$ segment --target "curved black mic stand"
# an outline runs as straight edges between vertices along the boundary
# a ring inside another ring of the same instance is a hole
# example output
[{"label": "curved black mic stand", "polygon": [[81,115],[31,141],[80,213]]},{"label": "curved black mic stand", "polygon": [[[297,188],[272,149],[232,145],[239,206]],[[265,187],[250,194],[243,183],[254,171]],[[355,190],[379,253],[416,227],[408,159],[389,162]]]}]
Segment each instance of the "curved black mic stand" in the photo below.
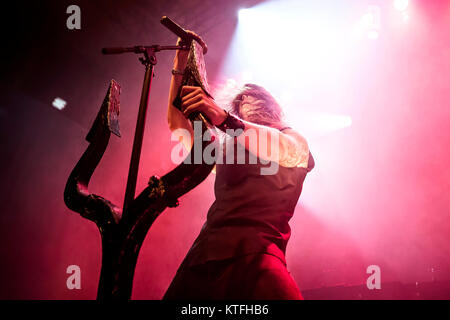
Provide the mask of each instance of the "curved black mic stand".
[{"label": "curved black mic stand", "polygon": [[188,50],[189,48],[185,46],[165,46],[154,45],[150,46],[139,46],[119,48],[118,47],[110,48],[102,48],[102,54],[117,54],[131,52],[144,55],[144,57],[138,58],[145,67],[145,72],[141,96],[137,120],[130,164],[123,208],[124,213],[128,208],[130,203],[134,200],[141,152],[145,126],[146,116],[151,85],[154,73],[154,66],[157,64],[156,53],[163,50]]},{"label": "curved black mic stand", "polygon": [[205,118],[200,114],[195,115],[192,120],[202,120],[202,134],[194,135],[194,145],[185,161],[161,178],[152,175],[146,188],[135,199],[135,192],[149,96],[154,67],[157,62],[155,53],[164,50],[189,49],[193,57],[185,75],[185,83],[206,87],[199,77],[198,66],[202,61],[194,61],[204,58],[196,50],[193,40],[190,46],[138,46],[122,48],[106,48],[101,51],[105,54],[116,54],[130,52],[144,55],[139,59],[145,67],[145,72],[130,165],[123,210],[103,197],[89,193],[88,184],[107,147],[111,133],[120,136],[118,117],[120,109],[120,86],[112,79],[100,110],[86,139],[90,144],[76,165],[68,179],[64,193],[64,200],[68,208],[97,224],[102,238],[102,264],[97,296],[98,300],[126,300],[131,298],[134,273],[140,248],[150,227],[158,216],[168,207],[178,206],[178,198],[194,188],[206,178],[214,167],[214,163],[206,163],[203,158],[199,163],[194,161],[194,150],[203,150],[210,145],[218,142],[213,139],[203,139],[212,136]]}]

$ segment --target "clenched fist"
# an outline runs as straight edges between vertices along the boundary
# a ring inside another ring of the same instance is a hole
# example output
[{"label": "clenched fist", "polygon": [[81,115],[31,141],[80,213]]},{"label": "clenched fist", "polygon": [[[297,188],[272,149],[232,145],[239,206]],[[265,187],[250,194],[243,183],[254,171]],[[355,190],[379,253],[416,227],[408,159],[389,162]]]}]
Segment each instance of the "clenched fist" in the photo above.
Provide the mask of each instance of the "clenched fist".
[{"label": "clenched fist", "polygon": [[213,99],[206,95],[206,94],[200,87],[188,86],[183,86],[181,90],[181,110],[187,119],[191,113],[196,112],[201,112],[212,124],[216,126],[222,124],[226,118],[227,114],[224,109],[223,109],[216,104]]}]

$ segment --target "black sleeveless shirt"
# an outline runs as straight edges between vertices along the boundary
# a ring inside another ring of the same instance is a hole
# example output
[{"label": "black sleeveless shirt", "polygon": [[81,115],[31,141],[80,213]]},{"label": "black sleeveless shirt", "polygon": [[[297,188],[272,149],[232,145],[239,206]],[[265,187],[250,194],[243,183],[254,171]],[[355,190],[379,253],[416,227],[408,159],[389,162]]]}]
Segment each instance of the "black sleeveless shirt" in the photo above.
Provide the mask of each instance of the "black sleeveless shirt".
[{"label": "black sleeveless shirt", "polygon": [[262,175],[261,170],[274,165],[274,163],[262,164],[259,158],[256,164],[249,164],[249,152],[245,149],[245,161],[238,162],[236,155],[236,139],[228,138],[224,144],[225,150],[234,145],[234,160],[232,164],[226,164],[224,151],[222,164],[216,164],[216,177],[214,189],[216,199],[208,211],[207,219],[184,261],[184,265],[190,266],[204,263],[211,260],[221,260],[253,253],[265,253],[277,256],[286,264],[285,257],[286,246],[291,234],[289,223],[302,190],[302,185],[307,174],[314,166],[314,160],[309,153],[308,168],[297,167],[289,168],[276,164],[278,171],[274,174]]}]

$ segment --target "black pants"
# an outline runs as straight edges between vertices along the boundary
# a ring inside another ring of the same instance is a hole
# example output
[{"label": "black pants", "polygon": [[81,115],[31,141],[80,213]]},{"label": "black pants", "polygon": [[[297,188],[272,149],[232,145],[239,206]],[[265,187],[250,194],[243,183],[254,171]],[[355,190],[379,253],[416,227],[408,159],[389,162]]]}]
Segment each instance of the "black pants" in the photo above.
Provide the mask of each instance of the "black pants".
[{"label": "black pants", "polygon": [[204,264],[187,267],[182,264],[176,274],[173,280],[163,298],[167,300],[182,300],[186,299],[205,300],[247,299],[252,300],[300,300],[302,297],[298,287],[282,261],[273,255],[257,253],[259,254],[252,254],[241,257],[217,261],[210,261]]}]

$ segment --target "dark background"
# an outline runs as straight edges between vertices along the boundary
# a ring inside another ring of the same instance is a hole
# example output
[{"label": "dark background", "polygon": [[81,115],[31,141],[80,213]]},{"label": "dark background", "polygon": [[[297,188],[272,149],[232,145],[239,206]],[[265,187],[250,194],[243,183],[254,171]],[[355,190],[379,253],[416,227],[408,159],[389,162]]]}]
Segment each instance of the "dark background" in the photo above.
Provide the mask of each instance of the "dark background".
[{"label": "dark background", "polygon": [[[187,28],[201,34],[209,46],[206,62],[211,83],[219,81],[220,71],[236,27],[238,9],[252,6],[262,1],[151,1],[19,1],[4,7],[2,22],[3,35],[0,114],[1,175],[0,196],[0,299],[95,299],[101,256],[100,238],[96,226],[65,207],[62,196],[66,180],[87,145],[85,137],[105,95],[110,78],[117,80],[122,87],[120,123],[123,138],[113,137],[102,161],[93,177],[90,190],[118,204],[122,203],[144,70],[135,55],[102,56],[101,47],[146,44],[175,44],[176,37],[159,24],[159,18],[165,14]],[[416,30],[400,42],[392,33],[376,54],[361,51],[351,70],[347,88],[353,98],[343,108],[352,113],[354,124],[351,130],[339,131],[325,137],[308,137],[317,162],[316,170],[307,178],[304,191],[292,221],[293,233],[287,252],[288,267],[302,290],[341,285],[360,285],[365,283],[367,265],[380,265],[384,282],[416,283],[450,279],[449,240],[449,208],[450,172],[449,168],[450,64],[450,16],[449,1],[416,1],[418,16]],[[179,208],[166,210],[151,228],[141,251],[136,271],[133,299],[160,299],[184,256],[200,229],[213,198],[213,178],[212,174],[203,184],[181,199]],[[166,105],[173,53],[159,53],[152,90],[137,190],[143,190],[150,175],[162,175],[175,166],[169,158],[173,145],[166,123]],[[82,290],[67,290],[66,267],[73,264],[81,266]],[[71,3],[81,7],[81,30],[68,30],[66,9]],[[52,107],[52,100],[59,96],[69,103],[61,112]],[[359,1],[349,1],[342,6],[350,10],[361,5]],[[322,99],[320,92],[312,91],[310,99]]]}]

